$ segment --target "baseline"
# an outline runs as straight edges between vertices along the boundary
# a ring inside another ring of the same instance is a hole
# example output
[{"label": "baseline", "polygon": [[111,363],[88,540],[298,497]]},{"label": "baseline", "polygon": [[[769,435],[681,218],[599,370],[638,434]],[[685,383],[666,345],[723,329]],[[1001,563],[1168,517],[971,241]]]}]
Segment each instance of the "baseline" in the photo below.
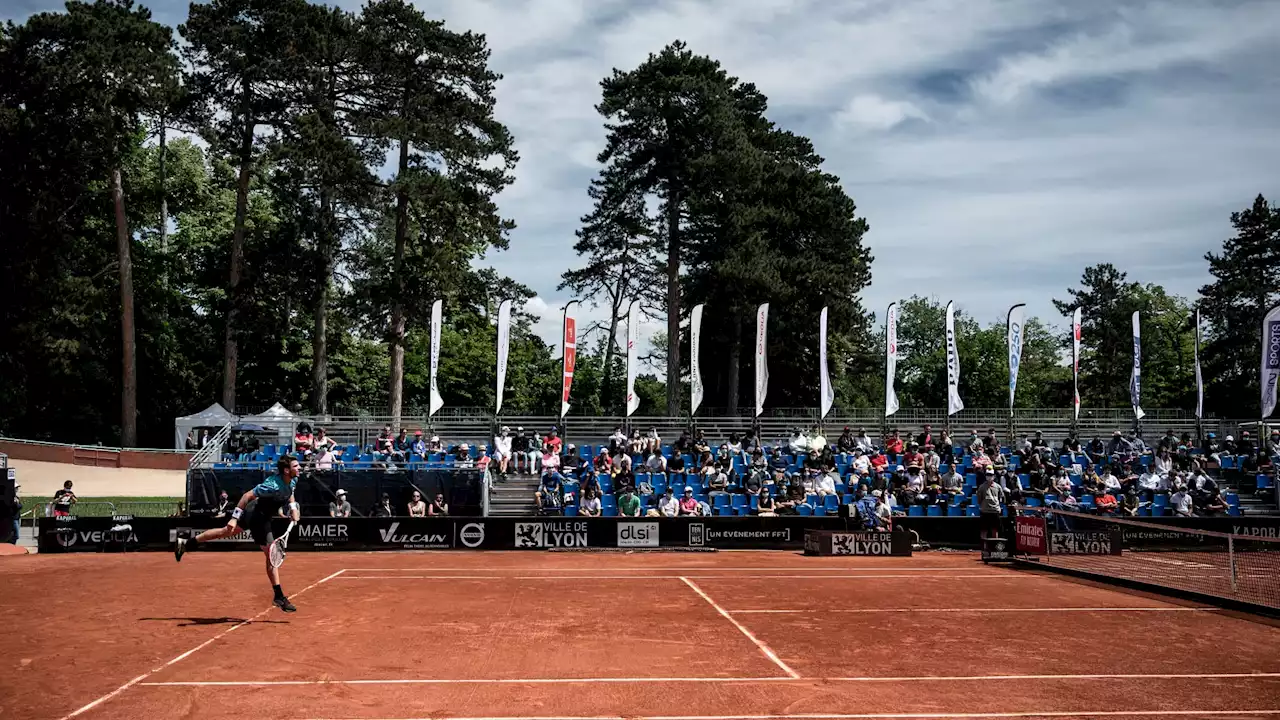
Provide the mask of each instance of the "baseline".
[{"label": "baseline", "polygon": [[[1280,715],[1280,709],[1258,710],[1167,710],[1145,711],[1098,711],[1094,712],[1070,711],[983,713],[936,713],[788,714],[680,715],[619,716],[615,715],[571,716],[500,716],[451,718],[450,720],[918,720],[973,720],[1015,718],[1088,718],[1111,717],[1223,717],[1257,715]],[[304,720],[371,720],[367,718],[305,718]],[[440,720],[437,718],[382,718],[381,720]]]}]

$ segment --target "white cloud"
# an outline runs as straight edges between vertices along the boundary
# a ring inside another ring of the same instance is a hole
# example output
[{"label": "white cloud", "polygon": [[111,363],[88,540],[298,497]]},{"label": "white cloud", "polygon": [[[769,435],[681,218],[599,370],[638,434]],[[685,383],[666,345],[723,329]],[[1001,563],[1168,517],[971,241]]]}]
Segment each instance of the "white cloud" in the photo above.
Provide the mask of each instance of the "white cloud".
[{"label": "white cloud", "polygon": [[909,119],[928,120],[927,115],[911,102],[888,100],[877,95],[857,95],[835,115],[835,122],[838,126],[869,130],[881,131],[890,129]]}]

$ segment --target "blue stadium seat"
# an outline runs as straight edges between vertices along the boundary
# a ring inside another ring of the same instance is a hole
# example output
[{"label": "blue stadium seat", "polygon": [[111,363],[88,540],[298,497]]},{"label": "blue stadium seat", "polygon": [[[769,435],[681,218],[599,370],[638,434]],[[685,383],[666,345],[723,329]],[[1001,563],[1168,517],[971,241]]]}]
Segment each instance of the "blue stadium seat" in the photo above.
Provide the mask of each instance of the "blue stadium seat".
[{"label": "blue stadium seat", "polygon": [[925,516],[925,511],[923,506],[917,505],[913,505],[908,507],[908,511],[907,512],[908,516]]},{"label": "blue stadium seat", "polygon": [[718,494],[714,496],[713,502],[713,506],[717,508],[730,507],[730,496],[726,494]]},{"label": "blue stadium seat", "polygon": [[1039,507],[1043,505],[1042,501],[1040,499],[1032,497],[1026,497],[1024,504],[1029,507]]},{"label": "blue stadium seat", "polygon": [[935,504],[927,507],[927,515],[932,517],[943,516],[943,507]]},{"label": "blue stadium seat", "polygon": [[597,478],[603,493],[612,493],[613,491],[612,478],[606,474],[599,474]]},{"label": "blue stadium seat", "polygon": [[1223,469],[1232,469],[1236,468],[1236,458],[1232,456],[1221,456],[1220,467]]},{"label": "blue stadium seat", "polygon": [[966,508],[966,512],[967,516],[976,517],[980,515],[980,511],[978,506],[974,505],[971,505]]},{"label": "blue stadium seat", "polygon": [[965,508],[961,507],[958,505],[950,505],[947,509],[947,516],[952,517],[959,517],[965,515]]},{"label": "blue stadium seat", "polygon": [[567,504],[564,508],[564,515],[567,517],[574,517],[578,515],[579,507],[575,504]]},{"label": "blue stadium seat", "polygon": [[823,505],[828,513],[836,513],[840,504],[840,498],[834,495],[826,495],[823,500]]},{"label": "blue stadium seat", "polygon": [[1259,491],[1272,488],[1271,478],[1267,475],[1263,474],[1258,474],[1256,477],[1256,489]]},{"label": "blue stadium seat", "polygon": [[735,508],[746,507],[748,504],[748,496],[741,494],[735,494],[731,496],[731,506]]},{"label": "blue stadium seat", "polygon": [[1241,509],[1238,505],[1236,506],[1229,506],[1227,512],[1228,516],[1241,516]]},{"label": "blue stadium seat", "polygon": [[1007,461],[1008,467],[1012,469],[1016,469],[1020,468],[1021,460],[1021,456],[1010,456]]}]

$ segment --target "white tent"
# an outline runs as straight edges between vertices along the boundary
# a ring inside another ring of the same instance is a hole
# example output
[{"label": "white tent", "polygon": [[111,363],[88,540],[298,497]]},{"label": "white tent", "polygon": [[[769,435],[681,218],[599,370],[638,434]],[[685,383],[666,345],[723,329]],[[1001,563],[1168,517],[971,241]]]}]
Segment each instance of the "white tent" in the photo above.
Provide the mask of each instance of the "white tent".
[{"label": "white tent", "polygon": [[200,428],[213,428],[220,429],[228,423],[235,422],[236,416],[229,412],[218,403],[214,403],[204,410],[198,413],[175,419],[175,449],[181,450],[186,448],[186,436],[190,431]]},{"label": "white tent", "polygon": [[260,426],[268,430],[275,430],[281,443],[288,443],[292,441],[296,425],[303,420],[288,410],[278,402],[262,413],[250,416],[244,416],[239,419],[240,423]]}]

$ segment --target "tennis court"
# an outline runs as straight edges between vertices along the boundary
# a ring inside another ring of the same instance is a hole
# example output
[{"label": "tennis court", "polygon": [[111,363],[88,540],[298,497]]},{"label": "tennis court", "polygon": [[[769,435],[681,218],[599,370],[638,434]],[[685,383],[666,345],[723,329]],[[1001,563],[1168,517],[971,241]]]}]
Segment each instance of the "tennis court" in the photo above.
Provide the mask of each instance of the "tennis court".
[{"label": "tennis court", "polygon": [[973,553],[937,553],[905,558],[816,558],[781,552],[662,553],[293,553],[284,567],[285,585],[300,609],[290,616],[270,608],[259,555],[206,551],[176,564],[164,554],[38,556],[0,563],[0,610],[23,630],[0,635],[0,717],[39,720],[69,718],[518,718],[1139,718],[1194,717],[1270,718],[1280,716],[1280,628],[1248,616],[1027,570],[984,565]]}]

